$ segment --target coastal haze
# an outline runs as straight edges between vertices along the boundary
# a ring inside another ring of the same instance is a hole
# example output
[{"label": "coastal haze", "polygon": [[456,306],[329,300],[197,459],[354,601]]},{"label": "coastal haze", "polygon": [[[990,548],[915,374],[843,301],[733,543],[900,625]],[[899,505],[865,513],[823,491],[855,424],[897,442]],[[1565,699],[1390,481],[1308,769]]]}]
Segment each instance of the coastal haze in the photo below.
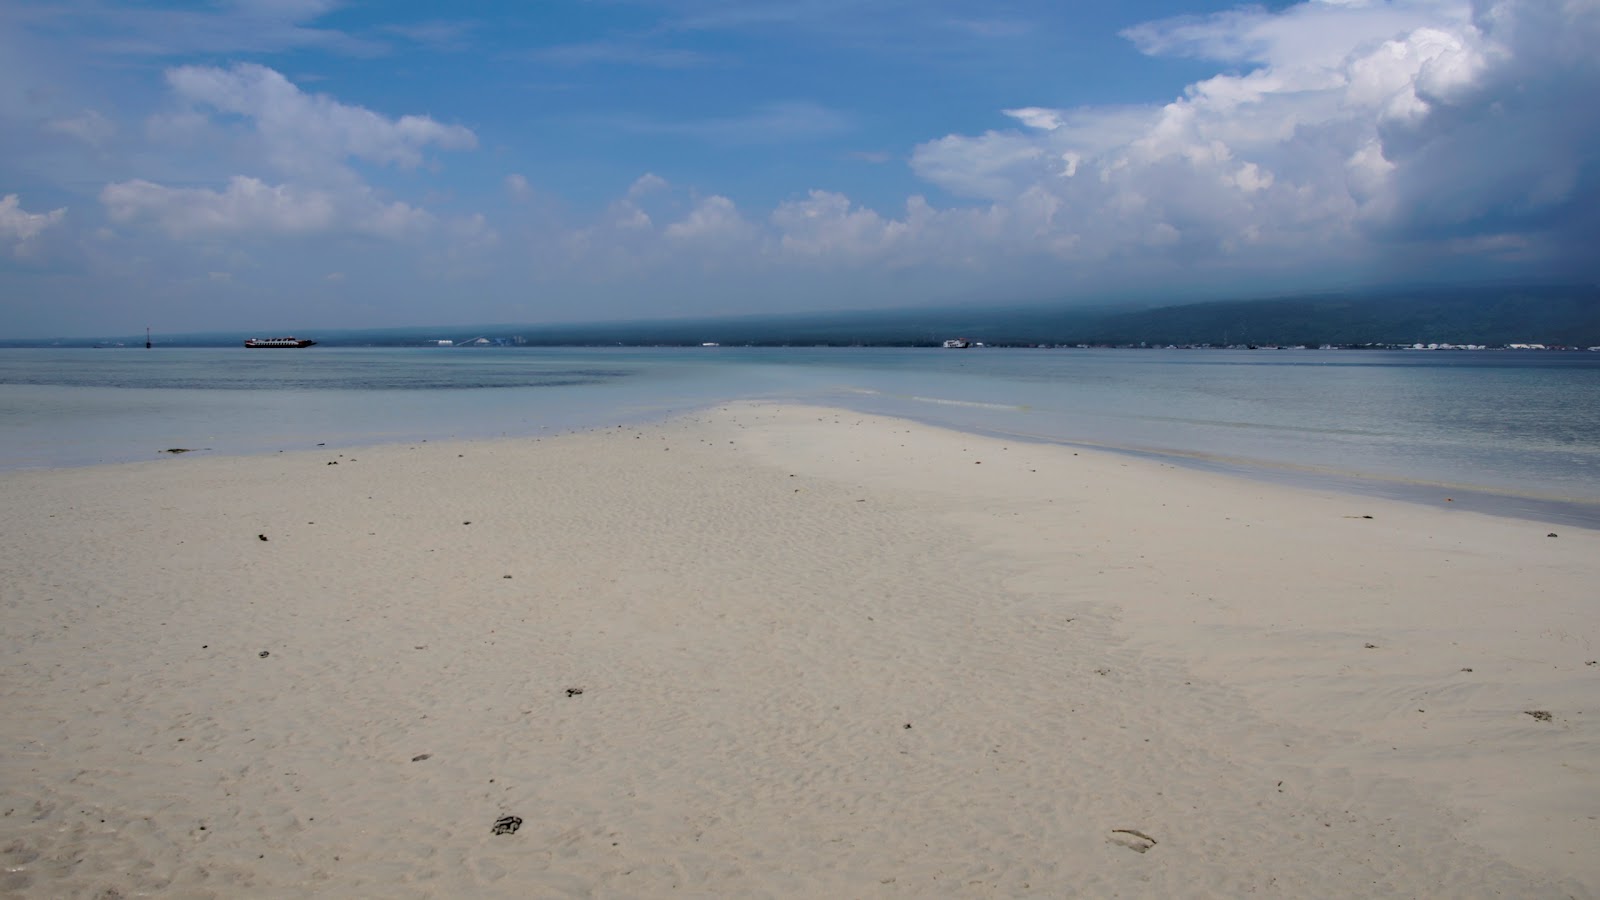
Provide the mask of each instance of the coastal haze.
[{"label": "coastal haze", "polygon": [[1109,4],[676,0],[474,4],[464,10],[317,0],[14,2],[0,4],[0,627],[0,893],[8,897],[968,897],[973,896],[1600,897],[1600,714],[1600,261],[1600,1],[1311,0],[1243,6],[1209,0]]}]

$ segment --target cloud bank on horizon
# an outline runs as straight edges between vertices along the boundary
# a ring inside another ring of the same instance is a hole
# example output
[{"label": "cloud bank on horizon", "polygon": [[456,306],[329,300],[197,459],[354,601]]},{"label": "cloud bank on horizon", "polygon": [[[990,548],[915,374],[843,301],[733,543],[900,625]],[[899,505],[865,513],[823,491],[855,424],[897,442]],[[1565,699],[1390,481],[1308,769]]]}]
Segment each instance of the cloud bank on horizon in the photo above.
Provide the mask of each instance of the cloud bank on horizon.
[{"label": "cloud bank on horizon", "polygon": [[322,0],[255,0],[137,7],[76,1],[12,5],[0,17],[0,330],[9,335],[129,333],[154,319],[170,331],[297,324],[326,327],[492,321],[527,322],[1147,296],[1173,300],[1403,281],[1595,279],[1600,220],[1600,0],[1312,0],[1274,8],[1124,4],[1126,20],[1034,4],[866,2],[843,16],[825,0],[784,3],[654,0],[475,7],[479,19],[419,19]]}]

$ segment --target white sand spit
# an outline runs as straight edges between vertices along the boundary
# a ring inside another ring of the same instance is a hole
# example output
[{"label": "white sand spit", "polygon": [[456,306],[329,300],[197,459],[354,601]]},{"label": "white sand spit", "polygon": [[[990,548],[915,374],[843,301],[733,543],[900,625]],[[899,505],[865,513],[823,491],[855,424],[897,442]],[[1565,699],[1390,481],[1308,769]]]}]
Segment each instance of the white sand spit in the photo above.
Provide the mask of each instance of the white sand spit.
[{"label": "white sand spit", "polygon": [[[17,897],[879,897],[971,896],[1586,897],[1600,895],[1600,733],[1592,703],[1600,686],[1600,532],[1264,485],[1070,448],[1008,443],[831,410],[744,404],[665,424],[547,438],[225,458],[188,455],[151,463],[0,475],[4,706],[0,713],[0,892]],[[504,816],[522,819],[514,833],[492,833]]]}]

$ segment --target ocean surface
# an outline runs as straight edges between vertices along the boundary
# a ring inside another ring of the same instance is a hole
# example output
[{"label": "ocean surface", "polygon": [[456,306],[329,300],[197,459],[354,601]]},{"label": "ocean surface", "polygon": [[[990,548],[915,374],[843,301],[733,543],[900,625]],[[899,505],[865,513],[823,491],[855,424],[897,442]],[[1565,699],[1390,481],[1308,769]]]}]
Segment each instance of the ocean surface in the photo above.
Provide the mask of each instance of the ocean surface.
[{"label": "ocean surface", "polygon": [[429,439],[524,436],[651,421],[736,399],[796,401],[885,414],[1007,438],[1102,448],[1253,477],[1467,508],[1600,527],[1600,353],[1519,351],[1099,350],[801,348],[439,348],[359,349],[317,347],[303,350],[185,349],[0,349],[0,470],[173,458],[162,450],[179,447],[215,454],[245,454]]}]

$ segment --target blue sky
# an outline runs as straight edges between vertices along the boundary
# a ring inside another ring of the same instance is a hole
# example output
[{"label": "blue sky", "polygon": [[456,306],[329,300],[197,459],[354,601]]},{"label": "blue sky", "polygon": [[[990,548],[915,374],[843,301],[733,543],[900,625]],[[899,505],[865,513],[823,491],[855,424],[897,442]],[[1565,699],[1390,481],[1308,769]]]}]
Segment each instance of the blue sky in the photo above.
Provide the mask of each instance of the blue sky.
[{"label": "blue sky", "polygon": [[210,3],[0,0],[0,336],[25,337],[196,331],[597,320],[933,305],[1171,301],[1416,282],[1595,280],[1600,217],[1600,0],[1324,0],[1244,6],[1201,0],[1108,3],[936,0],[556,0],[474,4],[317,0],[226,0]]}]

